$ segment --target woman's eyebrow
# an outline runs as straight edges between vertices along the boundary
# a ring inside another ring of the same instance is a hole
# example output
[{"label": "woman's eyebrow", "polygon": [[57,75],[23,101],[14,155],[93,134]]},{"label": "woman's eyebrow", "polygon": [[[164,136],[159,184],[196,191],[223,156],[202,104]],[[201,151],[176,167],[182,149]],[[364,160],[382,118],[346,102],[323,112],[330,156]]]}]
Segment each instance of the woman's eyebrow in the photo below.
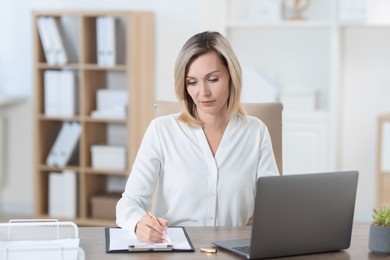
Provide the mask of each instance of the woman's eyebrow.
[{"label": "woman's eyebrow", "polygon": [[[210,72],[205,75],[205,77],[207,77],[215,73],[218,73],[219,71],[220,70],[216,70],[211,72]],[[196,77],[188,76],[186,77],[187,81],[189,79],[196,79]]]}]

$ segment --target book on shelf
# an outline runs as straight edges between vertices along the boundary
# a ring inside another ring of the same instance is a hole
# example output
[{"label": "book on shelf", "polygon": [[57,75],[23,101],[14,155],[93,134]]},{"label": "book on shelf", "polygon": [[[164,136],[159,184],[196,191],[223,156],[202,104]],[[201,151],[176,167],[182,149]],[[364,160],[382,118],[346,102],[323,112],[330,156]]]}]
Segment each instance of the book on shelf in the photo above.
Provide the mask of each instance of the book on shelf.
[{"label": "book on shelf", "polygon": [[96,41],[97,47],[97,64],[100,65],[105,65],[106,61],[105,63],[104,43],[105,39],[104,38],[104,26],[103,28],[104,22],[104,17],[102,16],[100,16],[96,18],[96,25],[97,37]]},{"label": "book on shelf", "polygon": [[65,170],[62,172],[49,172],[49,198],[48,213],[50,217],[60,217],[75,218],[77,215],[77,193],[78,187],[77,172],[69,170]]},{"label": "book on shelf", "polygon": [[64,140],[66,140],[66,136],[65,135],[69,133],[68,127],[69,128],[70,127],[70,123],[68,122],[64,122],[58,134],[54,143],[51,148],[46,160],[46,164],[50,166],[56,166],[58,165],[58,161],[57,157],[62,145],[63,145]]},{"label": "book on shelf", "polygon": [[46,116],[75,116],[78,112],[78,98],[77,85],[75,73],[71,70],[46,70],[44,73],[44,112]]},{"label": "book on shelf", "polygon": [[58,105],[60,106],[59,111],[60,111],[60,115],[65,116],[74,116],[77,112],[78,105],[77,98],[78,97],[77,92],[75,76],[74,72],[70,70],[62,70],[59,74],[59,81],[57,85],[59,96],[57,96]]},{"label": "book on shelf", "polygon": [[47,18],[50,30],[49,28],[54,43],[56,60],[57,61],[57,65],[65,65],[69,60],[69,56],[68,51],[65,44],[65,39],[63,31],[60,22],[59,18],[55,18],[51,16],[50,16],[48,17]]},{"label": "book on shelf", "polygon": [[58,96],[57,78],[58,71],[52,70],[46,70],[44,73],[44,114],[47,116],[56,116],[60,114],[59,110],[58,101]]},{"label": "book on shelf", "polygon": [[117,30],[116,25],[117,21],[115,17],[111,16],[100,16],[96,18],[97,44],[97,64],[103,66],[114,66],[117,61],[117,47],[116,34]]},{"label": "book on shelf", "polygon": [[51,38],[49,28],[47,25],[47,21],[46,17],[41,16],[37,18],[37,22],[38,32],[39,33],[46,61],[49,65],[55,65],[56,63],[55,52],[54,47],[54,43]]},{"label": "book on shelf", "polygon": [[47,63],[50,65],[64,65],[69,62],[69,51],[67,47],[63,30],[59,19],[52,16],[40,16],[37,21],[38,25],[38,30]]},{"label": "book on shelf", "polygon": [[77,147],[81,132],[81,127],[80,123],[76,122],[64,122],[56,139],[48,155],[46,160],[46,164],[50,166],[64,167],[69,163],[73,161],[77,161],[78,157],[78,151]]}]

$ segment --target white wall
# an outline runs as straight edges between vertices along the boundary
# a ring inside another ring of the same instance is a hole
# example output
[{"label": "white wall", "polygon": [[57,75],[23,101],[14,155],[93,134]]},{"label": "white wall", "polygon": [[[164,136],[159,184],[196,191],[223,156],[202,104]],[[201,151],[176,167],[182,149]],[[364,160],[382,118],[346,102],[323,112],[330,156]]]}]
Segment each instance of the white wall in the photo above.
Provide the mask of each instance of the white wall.
[{"label": "white wall", "polygon": [[29,98],[18,103],[3,107],[2,111],[4,122],[4,136],[5,156],[6,162],[2,169],[4,170],[0,184],[0,211],[16,213],[31,213],[33,210],[33,188],[34,186],[32,153],[33,149],[32,116],[32,112],[31,99]]},{"label": "white wall", "polygon": [[[341,101],[342,108],[341,115],[342,120],[341,147],[341,153],[340,168],[345,169],[355,169],[360,171],[357,201],[357,206],[362,218],[369,219],[376,202],[376,171],[377,149],[377,117],[385,113],[390,113],[390,80],[389,67],[390,53],[388,49],[390,45],[390,28],[377,28],[351,28],[343,30],[345,59],[343,78],[343,87]],[[354,75],[365,75],[357,77]]]}]

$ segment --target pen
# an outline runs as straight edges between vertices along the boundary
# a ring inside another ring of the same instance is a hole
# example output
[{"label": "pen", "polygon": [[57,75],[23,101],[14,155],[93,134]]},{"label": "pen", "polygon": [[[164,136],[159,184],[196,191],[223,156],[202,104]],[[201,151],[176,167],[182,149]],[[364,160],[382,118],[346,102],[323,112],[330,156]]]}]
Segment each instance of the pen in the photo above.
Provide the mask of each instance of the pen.
[{"label": "pen", "polygon": [[[161,225],[157,218],[149,211],[148,210],[148,215],[158,224],[161,226]],[[164,237],[167,242],[168,240],[168,243],[172,243],[172,242],[167,234],[164,234]]]}]

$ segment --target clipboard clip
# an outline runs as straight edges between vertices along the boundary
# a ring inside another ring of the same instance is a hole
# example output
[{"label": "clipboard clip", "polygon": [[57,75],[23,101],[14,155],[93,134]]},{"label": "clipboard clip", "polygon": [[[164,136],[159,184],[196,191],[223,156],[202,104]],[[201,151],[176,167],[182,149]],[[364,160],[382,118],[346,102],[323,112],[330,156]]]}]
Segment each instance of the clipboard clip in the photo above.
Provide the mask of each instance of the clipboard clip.
[{"label": "clipboard clip", "polygon": [[149,246],[151,245],[143,246],[133,245],[129,245],[128,250],[128,251],[135,252],[151,252],[168,251],[172,251],[173,249],[173,245],[171,244],[167,244],[169,245],[163,244],[165,245],[157,245]]}]

